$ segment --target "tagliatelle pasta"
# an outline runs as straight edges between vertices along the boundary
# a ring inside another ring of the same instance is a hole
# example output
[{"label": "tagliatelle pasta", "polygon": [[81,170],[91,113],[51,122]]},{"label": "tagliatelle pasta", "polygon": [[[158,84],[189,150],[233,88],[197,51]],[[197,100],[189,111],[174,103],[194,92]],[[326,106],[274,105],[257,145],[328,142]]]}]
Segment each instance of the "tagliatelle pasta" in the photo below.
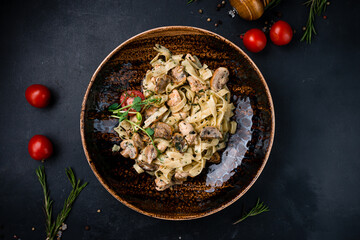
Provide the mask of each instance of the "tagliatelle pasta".
[{"label": "tagliatelle pasta", "polygon": [[142,92],[147,100],[155,99],[154,103],[146,105],[136,116],[138,122],[132,122],[131,118],[124,120],[114,129],[123,140],[119,146],[112,149],[121,150],[121,155],[135,159],[134,169],[139,173],[147,172],[155,177],[156,189],[160,191],[164,190],[175,184],[181,184],[189,177],[195,177],[202,172],[207,161],[218,163],[220,158],[218,151],[225,148],[228,136],[236,132],[236,122],[229,119],[233,116],[234,105],[230,101],[231,94],[226,84],[230,72],[222,66],[213,72],[206,64],[202,64],[197,57],[190,54],[182,55],[172,55],[170,51],[162,46],[156,44],[155,49],[158,53],[150,63],[153,69],[147,71],[142,84]]}]

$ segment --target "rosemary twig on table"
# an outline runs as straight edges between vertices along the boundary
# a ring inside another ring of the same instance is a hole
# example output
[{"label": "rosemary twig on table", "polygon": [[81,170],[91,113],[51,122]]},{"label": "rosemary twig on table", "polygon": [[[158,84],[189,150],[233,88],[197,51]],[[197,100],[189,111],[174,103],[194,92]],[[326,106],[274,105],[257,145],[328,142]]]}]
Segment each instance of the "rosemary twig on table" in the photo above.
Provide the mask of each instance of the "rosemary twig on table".
[{"label": "rosemary twig on table", "polygon": [[81,184],[81,181],[76,179],[75,175],[71,168],[66,169],[66,173],[71,184],[73,188],[68,197],[65,201],[64,206],[62,210],[58,215],[55,221],[52,221],[52,205],[53,201],[50,199],[48,187],[47,186],[45,170],[43,166],[40,166],[36,171],[38,178],[43,190],[44,196],[44,206],[46,221],[46,232],[47,240],[53,240],[55,239],[60,228],[68,216],[75,201],[78,196],[82,190],[86,187],[87,183]]},{"label": "rosemary twig on table", "polygon": [[267,10],[271,9],[275,7],[279,4],[281,4],[279,3],[283,0],[273,0],[271,1],[266,5],[264,9]]},{"label": "rosemary twig on table", "polygon": [[255,216],[261,213],[269,211],[268,205],[267,207],[262,201],[261,203],[259,198],[255,206],[247,213],[243,215],[240,219],[233,223],[233,225],[237,224],[237,223],[241,222],[247,218],[253,216]]},{"label": "rosemary twig on table", "polygon": [[305,4],[309,9],[309,16],[306,24],[306,28],[304,33],[301,39],[301,41],[305,41],[309,44],[310,44],[313,36],[317,34],[314,24],[316,15],[319,16],[326,10],[327,0],[308,0]]}]

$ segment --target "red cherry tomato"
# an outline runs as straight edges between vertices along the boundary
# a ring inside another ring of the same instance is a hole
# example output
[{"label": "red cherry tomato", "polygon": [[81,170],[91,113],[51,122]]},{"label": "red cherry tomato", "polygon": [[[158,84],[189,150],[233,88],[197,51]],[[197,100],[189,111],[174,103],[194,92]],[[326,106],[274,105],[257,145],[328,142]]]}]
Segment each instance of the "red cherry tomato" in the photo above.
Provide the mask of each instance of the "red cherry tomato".
[{"label": "red cherry tomato", "polygon": [[25,95],[26,99],[31,105],[35,107],[40,108],[46,107],[49,103],[51,94],[49,90],[46,86],[39,84],[33,84],[26,89]]},{"label": "red cherry tomato", "polygon": [[[120,103],[122,103],[121,106],[124,107],[132,104],[135,97],[140,97],[143,101],[145,98],[144,96],[140,91],[136,90],[130,90],[123,92],[121,96],[120,97]],[[134,113],[129,113],[130,116],[134,115]],[[129,110],[135,112],[134,108]]]},{"label": "red cherry tomato", "polygon": [[246,32],[243,38],[243,42],[246,48],[250,51],[255,53],[259,52],[265,48],[267,41],[266,37],[263,31],[262,30],[253,28],[255,29],[251,29]]},{"label": "red cherry tomato", "polygon": [[30,140],[28,144],[28,150],[31,157],[36,160],[44,160],[48,158],[52,155],[53,151],[53,146],[50,140],[46,137],[42,135],[34,135]]},{"label": "red cherry tomato", "polygon": [[288,44],[292,39],[293,35],[293,30],[291,27],[287,22],[280,20],[273,24],[270,31],[270,38],[272,42],[276,45],[280,45],[279,46]]}]

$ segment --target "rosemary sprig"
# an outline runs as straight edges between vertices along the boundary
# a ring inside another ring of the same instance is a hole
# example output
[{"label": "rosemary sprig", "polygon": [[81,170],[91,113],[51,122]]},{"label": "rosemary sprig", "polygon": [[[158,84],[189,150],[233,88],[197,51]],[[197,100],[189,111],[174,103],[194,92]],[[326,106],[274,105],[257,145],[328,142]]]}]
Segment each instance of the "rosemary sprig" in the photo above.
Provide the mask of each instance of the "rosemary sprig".
[{"label": "rosemary sprig", "polygon": [[264,9],[265,11],[273,8],[280,4],[281,0],[273,0],[271,1],[266,5]]},{"label": "rosemary sprig", "polygon": [[196,0],[188,0],[187,4],[189,4],[195,1]]},{"label": "rosemary sprig", "polygon": [[309,44],[311,44],[312,37],[317,34],[314,24],[316,15],[319,16],[326,10],[327,0],[309,0],[303,4],[310,8],[309,12],[309,16],[306,24],[306,28],[304,33],[301,39],[301,41],[305,41]]},{"label": "rosemary sprig", "polygon": [[268,205],[267,207],[262,201],[261,203],[259,198],[256,204],[248,213],[243,215],[240,219],[233,223],[233,225],[234,225],[245,220],[247,218],[253,216],[255,216],[261,213],[269,211]]},{"label": "rosemary sprig", "polygon": [[81,180],[76,180],[74,173],[71,168],[66,168],[66,174],[73,188],[69,195],[69,197],[65,200],[63,209],[58,215],[55,221],[52,221],[52,205],[53,201],[50,199],[49,192],[46,181],[46,176],[44,167],[40,166],[36,171],[38,178],[43,190],[44,196],[44,206],[46,221],[46,232],[47,240],[53,240],[55,239],[60,228],[68,216],[75,201],[81,191],[85,188],[88,183],[81,184]]}]

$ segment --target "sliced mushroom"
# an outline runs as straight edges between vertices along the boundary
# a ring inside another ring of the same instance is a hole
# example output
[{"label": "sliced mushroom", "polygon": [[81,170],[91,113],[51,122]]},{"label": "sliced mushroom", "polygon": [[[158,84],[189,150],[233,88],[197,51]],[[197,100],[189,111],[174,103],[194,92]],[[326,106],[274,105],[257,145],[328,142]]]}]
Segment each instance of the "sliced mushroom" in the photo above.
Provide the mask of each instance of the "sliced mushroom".
[{"label": "sliced mushroom", "polygon": [[160,178],[156,178],[155,181],[156,187],[155,187],[157,191],[162,191],[170,187],[171,185],[169,182],[168,184],[161,179]]},{"label": "sliced mushroom", "polygon": [[185,139],[182,134],[178,133],[175,133],[173,137],[173,143],[176,150],[182,153],[184,152],[188,149],[188,145],[186,140]]},{"label": "sliced mushroom", "polygon": [[185,138],[189,145],[191,145],[193,144],[196,137],[196,132],[191,124],[184,121],[181,121],[179,124],[179,129],[183,136],[184,134]]},{"label": "sliced mushroom", "polygon": [[210,126],[211,127],[206,127],[201,130],[200,134],[200,138],[203,139],[220,139],[222,138],[222,134],[221,133],[216,127]]},{"label": "sliced mushroom", "polygon": [[135,133],[134,133],[132,137],[132,141],[133,141],[136,148],[140,150],[144,148],[145,146],[145,144],[142,139],[140,135],[141,134]]},{"label": "sliced mushroom", "polygon": [[200,82],[201,81],[197,79],[192,76],[188,76],[187,79],[189,83],[191,90],[195,92],[198,92],[202,90],[206,90],[207,88],[208,87],[204,84]]},{"label": "sliced mushroom", "polygon": [[167,104],[170,108],[171,107],[175,106],[181,102],[181,97],[178,91],[179,90],[174,89],[169,95],[169,101],[168,99]]},{"label": "sliced mushroom", "polygon": [[227,68],[223,67],[219,67],[214,73],[213,76],[210,81],[210,85],[211,89],[217,92],[217,91],[221,90],[228,81],[229,79],[229,72]]},{"label": "sliced mushroom", "polygon": [[156,112],[158,111],[158,108],[153,106],[151,106],[151,107],[145,110],[144,113],[144,118],[147,119]]},{"label": "sliced mushroom", "polygon": [[152,128],[154,131],[154,137],[157,138],[163,138],[169,140],[171,139],[172,135],[172,130],[171,126],[165,123],[161,122],[158,122],[154,124]]},{"label": "sliced mushroom", "polygon": [[170,82],[171,78],[167,75],[163,75],[165,76],[157,77],[152,77],[151,80],[154,84],[155,86],[154,90],[157,94],[161,94],[165,92],[167,86]]},{"label": "sliced mushroom", "polygon": [[144,160],[145,162],[149,164],[151,164],[154,159],[156,159],[157,155],[157,151],[156,149],[153,145],[149,145],[143,150]]},{"label": "sliced mushroom", "polygon": [[138,155],[138,151],[134,144],[135,143],[131,140],[125,140],[121,142],[120,147],[125,150],[123,150],[121,151],[121,155],[128,158],[129,156],[131,159],[135,159]]},{"label": "sliced mushroom", "polygon": [[221,160],[220,155],[218,152],[215,152],[208,161],[212,163],[218,164],[218,162],[219,164]]},{"label": "sliced mushroom", "polygon": [[186,79],[186,72],[185,74],[184,66],[177,66],[171,70],[171,76],[173,77],[172,80],[175,85],[180,85],[184,83],[185,83]]},{"label": "sliced mushroom", "polygon": [[173,181],[177,184],[182,184],[185,180],[186,182],[186,180],[189,175],[189,173],[185,172],[176,172],[174,176],[174,180],[176,181]]},{"label": "sliced mushroom", "polygon": [[149,164],[142,162],[138,162],[138,164],[143,170],[148,171],[156,171],[158,168],[158,166],[154,164]]}]

